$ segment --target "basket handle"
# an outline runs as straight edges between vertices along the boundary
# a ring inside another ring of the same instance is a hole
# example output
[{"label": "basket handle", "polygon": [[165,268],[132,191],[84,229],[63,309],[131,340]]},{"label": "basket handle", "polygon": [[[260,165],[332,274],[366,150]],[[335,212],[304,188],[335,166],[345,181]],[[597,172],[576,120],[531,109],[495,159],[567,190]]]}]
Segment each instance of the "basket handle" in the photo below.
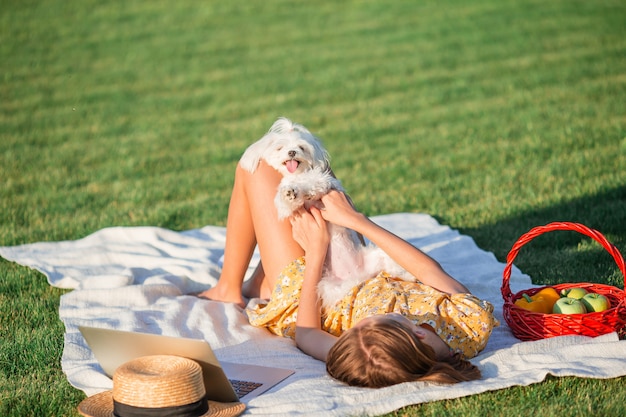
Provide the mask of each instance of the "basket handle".
[{"label": "basket handle", "polygon": [[626,293],[626,267],[624,259],[618,249],[611,243],[599,232],[584,225],[579,223],[563,222],[554,222],[543,226],[539,226],[532,229],[520,237],[515,243],[507,256],[507,263],[504,269],[503,276],[503,282],[501,290],[504,300],[511,300],[513,295],[510,289],[510,280],[513,263],[521,248],[532,239],[546,232],[558,230],[576,231],[590,237],[602,245],[613,257],[624,278],[624,289]]}]

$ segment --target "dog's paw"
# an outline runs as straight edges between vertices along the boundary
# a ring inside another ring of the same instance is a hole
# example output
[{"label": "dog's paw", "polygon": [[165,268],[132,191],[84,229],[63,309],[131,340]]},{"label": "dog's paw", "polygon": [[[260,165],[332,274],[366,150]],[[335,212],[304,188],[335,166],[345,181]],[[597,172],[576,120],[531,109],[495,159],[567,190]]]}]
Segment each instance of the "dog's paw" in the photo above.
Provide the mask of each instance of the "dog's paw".
[{"label": "dog's paw", "polygon": [[285,177],[279,186],[277,196],[276,198],[279,199],[295,208],[298,208],[303,205],[305,200],[311,199],[314,196],[308,188],[302,184]]},{"label": "dog's paw", "polygon": [[303,199],[308,201],[313,200],[320,200],[323,195],[327,193],[328,192],[315,190],[313,189],[309,189],[311,190],[306,190],[306,192],[302,195]]},{"label": "dog's paw", "polygon": [[298,190],[292,187],[286,187],[286,188],[282,190],[283,198],[286,201],[293,201],[298,199],[299,194]]},{"label": "dog's paw", "polygon": [[290,216],[295,211],[304,205],[304,201],[302,193],[297,187],[290,186],[290,184],[282,184],[279,189],[275,197],[275,205],[277,210],[278,218],[281,220]]}]

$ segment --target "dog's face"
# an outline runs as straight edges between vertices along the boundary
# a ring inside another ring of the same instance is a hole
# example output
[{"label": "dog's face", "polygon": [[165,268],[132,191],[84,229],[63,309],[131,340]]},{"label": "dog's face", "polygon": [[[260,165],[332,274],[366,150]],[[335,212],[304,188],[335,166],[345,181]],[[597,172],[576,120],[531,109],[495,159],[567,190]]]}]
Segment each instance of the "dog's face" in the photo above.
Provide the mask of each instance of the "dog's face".
[{"label": "dog's face", "polygon": [[282,118],[275,123],[267,134],[248,148],[240,160],[242,167],[253,173],[262,158],[271,166],[280,172],[283,176],[296,175],[315,167],[329,169],[329,155],[319,140],[304,127],[286,119]]},{"label": "dog's face", "polygon": [[299,174],[312,168],[317,166],[326,167],[328,162],[325,152],[318,141],[311,137],[302,136],[297,134],[282,134],[273,139],[267,148],[263,156],[267,163],[280,172],[283,176]]}]

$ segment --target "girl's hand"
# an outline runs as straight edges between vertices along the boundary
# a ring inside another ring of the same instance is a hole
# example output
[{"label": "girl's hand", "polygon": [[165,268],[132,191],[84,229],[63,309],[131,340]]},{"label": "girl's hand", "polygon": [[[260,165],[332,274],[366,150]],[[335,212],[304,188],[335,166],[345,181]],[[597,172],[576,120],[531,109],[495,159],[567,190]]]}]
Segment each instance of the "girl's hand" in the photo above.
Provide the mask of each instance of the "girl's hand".
[{"label": "girl's hand", "polygon": [[323,196],[321,200],[324,206],[322,213],[322,215],[325,220],[337,225],[352,229],[354,229],[355,224],[364,217],[362,214],[355,210],[349,199],[344,193],[334,190]]},{"label": "girl's hand", "polygon": [[292,227],[292,233],[294,240],[304,249],[308,262],[310,257],[316,255],[322,260],[324,260],[330,241],[330,237],[328,231],[326,222],[322,216],[320,210],[315,207],[311,207],[310,212],[305,209],[301,209],[292,215],[290,219]]}]

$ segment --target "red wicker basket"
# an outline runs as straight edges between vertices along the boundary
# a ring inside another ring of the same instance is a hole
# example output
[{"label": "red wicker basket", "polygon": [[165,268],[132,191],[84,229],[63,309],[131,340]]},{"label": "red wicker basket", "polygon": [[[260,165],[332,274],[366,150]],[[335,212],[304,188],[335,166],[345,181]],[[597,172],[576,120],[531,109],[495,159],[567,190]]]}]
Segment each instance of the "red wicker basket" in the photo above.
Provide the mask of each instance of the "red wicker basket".
[{"label": "red wicker basket", "polygon": [[534,340],[565,335],[575,335],[596,336],[617,331],[623,337],[626,330],[626,291],[612,286],[594,283],[572,283],[551,285],[558,291],[569,288],[580,287],[604,295],[609,299],[611,306],[608,310],[583,314],[546,314],[534,312],[519,307],[514,304],[525,293],[531,296],[546,287],[527,289],[512,295],[509,284],[513,262],[521,247],[536,237],[547,232],[560,230],[575,231],[588,236],[600,243],[612,256],[620,269],[626,284],[626,268],[624,260],[619,250],[600,233],[581,224],[564,222],[556,222],[543,226],[535,227],[518,239],[507,256],[507,263],[503,273],[503,282],[501,290],[504,301],[503,312],[505,320],[516,337],[521,340]]}]

